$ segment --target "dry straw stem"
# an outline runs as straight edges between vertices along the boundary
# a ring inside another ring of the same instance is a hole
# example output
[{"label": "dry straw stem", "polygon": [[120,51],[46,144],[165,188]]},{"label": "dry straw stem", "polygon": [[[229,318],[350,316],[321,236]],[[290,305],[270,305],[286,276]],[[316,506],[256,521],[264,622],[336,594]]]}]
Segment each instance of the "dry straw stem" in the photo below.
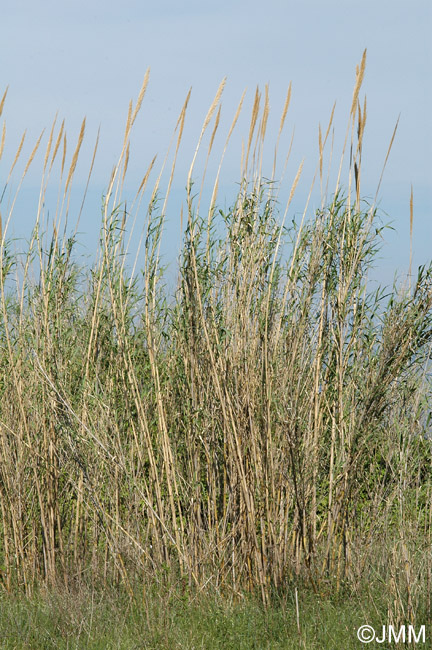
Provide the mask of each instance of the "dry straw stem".
[{"label": "dry straw stem", "polygon": [[[323,142],[321,141],[319,152],[319,159],[317,165],[310,187],[308,195],[303,212],[301,221],[298,229],[297,236],[292,255],[290,272],[289,277],[292,278],[293,268],[296,259],[298,247],[300,242],[305,221],[316,178],[318,171],[321,171],[321,160],[334,117],[335,108],[336,104],[334,104],[331,113],[325,137]],[[302,161],[293,184],[285,213],[286,213],[291,202],[301,174],[304,162]],[[335,195],[336,197],[339,186],[339,181],[342,165],[342,160],[339,172],[339,176],[336,184]],[[288,286],[284,295],[287,296]],[[342,151],[342,159],[345,154]],[[345,143],[343,149],[345,151]]]},{"label": "dry straw stem", "polygon": [[[322,191],[322,196],[321,207],[323,210],[325,205],[328,200],[328,190],[330,179],[330,175],[331,165],[333,157],[334,147],[334,127],[332,133],[332,139],[329,158],[327,166],[328,168],[327,173],[327,177],[324,191]],[[334,116],[336,105],[336,103],[334,103],[332,110],[323,144],[323,150],[326,145],[330,130],[333,123]]]},{"label": "dry straw stem", "polygon": [[67,148],[67,140],[66,133],[64,130],[62,143],[63,143],[62,157],[61,168],[61,179],[63,176],[65,167]]},{"label": "dry straw stem", "polygon": [[[128,142],[127,145],[126,149],[124,162],[121,180],[121,183],[120,188],[124,187],[123,186],[125,177],[129,162],[130,148],[130,142]],[[121,188],[120,191],[121,193]]]},{"label": "dry straw stem", "polygon": [[149,177],[154,166],[157,157],[157,153],[150,163],[148,168],[138,189],[137,193],[137,197],[144,192],[148,182]]},{"label": "dry straw stem", "polygon": [[12,175],[13,170],[21,154],[21,153],[24,143],[26,135],[26,131],[24,131],[23,136],[22,134],[21,140],[16,153],[6,181],[5,187],[3,191],[2,198],[3,198],[4,193],[7,186],[8,185]]},{"label": "dry straw stem", "polygon": [[[47,185],[48,185],[50,175],[51,167],[48,173],[46,173],[49,156],[51,150],[54,134],[57,118],[57,113],[52,124],[45,153],[43,168],[42,178],[40,186],[39,199],[38,205],[37,214],[40,214],[45,197]],[[54,224],[55,234],[55,239],[57,243],[57,232]]]},{"label": "dry straw stem", "polygon": [[148,68],[145,74],[143,82],[138,98],[133,114],[131,118],[130,127],[132,127],[141,108],[145,93],[148,85],[150,73],[150,68]]},{"label": "dry straw stem", "polygon": [[264,142],[267,126],[270,108],[269,103],[269,93],[268,84],[266,84],[265,88],[264,107],[259,130],[258,143],[259,155],[259,162],[257,166],[257,177],[260,178],[262,177],[262,167],[264,146]]},{"label": "dry straw stem", "polygon": [[[117,204],[117,198],[122,188],[127,168],[129,157],[129,140],[132,127],[140,110],[149,80],[150,69],[147,69],[135,108],[133,109],[132,101],[130,101],[124,136],[122,149],[117,164],[113,168],[105,199],[103,221],[104,219],[104,242],[105,252],[108,251],[109,206],[116,178],[123,162],[123,173],[121,179],[119,178],[113,201],[115,211]],[[105,267],[105,255],[103,255],[99,271],[99,277],[97,295],[97,299],[95,309],[96,311],[98,305],[103,274]],[[91,333],[88,351],[93,341],[94,329],[93,325]],[[86,374],[88,373],[89,354],[87,355]],[[155,195],[158,183],[157,181],[153,194]],[[115,250],[118,252],[120,244],[120,240]],[[154,160],[152,161],[148,174],[150,173]],[[146,176],[141,186],[146,184]],[[142,187],[139,188],[137,195],[141,191]],[[124,213],[124,220],[126,217],[126,213]],[[92,320],[95,326],[96,321]],[[130,236],[132,238],[132,231]]]},{"label": "dry straw stem", "polygon": [[43,130],[36,143],[33,150],[32,151],[26,164],[22,177],[22,179],[24,178],[35,156],[40,144],[42,137],[44,133],[44,130]]},{"label": "dry straw stem", "polygon": [[[57,120],[57,115],[59,114],[56,114],[52,124],[48,141],[45,154],[43,168],[43,175],[45,175],[46,168],[48,163],[49,156],[51,149],[54,136],[54,132]],[[42,187],[43,183],[41,183]]]},{"label": "dry straw stem", "polygon": [[82,144],[84,138],[85,130],[86,119],[84,118],[81,126],[77,144],[75,151],[73,155],[66,182],[64,192],[67,193],[75,171],[78,159],[79,154]]},{"label": "dry straw stem", "polygon": [[292,85],[290,82],[288,89],[283,109],[280,121],[279,129],[274,153],[274,158],[271,178],[274,180],[276,171],[277,154],[279,147],[280,138],[283,131],[284,126],[290,103],[291,99],[292,89]]},{"label": "dry straw stem", "polygon": [[2,135],[0,143],[0,160],[2,156],[4,148],[6,132],[6,126],[4,121],[2,129]]},{"label": "dry straw stem", "polygon": [[98,128],[95,144],[93,151],[91,163],[88,174],[85,188],[81,204],[76,223],[74,234],[75,235],[77,231],[85,201],[87,194],[90,181],[93,170],[100,137],[100,128]]},{"label": "dry straw stem", "polygon": [[[285,209],[281,227],[279,232],[276,249],[274,254],[270,278],[272,281],[275,270],[276,262],[281,243],[282,234],[288,212],[289,206],[293,198],[303,170],[304,160],[302,160],[297,171],[295,178],[292,184],[289,197]],[[283,306],[286,304],[290,290],[292,289],[293,275],[293,269],[300,240],[300,235],[304,221],[305,213],[303,213],[302,221],[299,228],[299,233],[297,237],[292,256],[291,266],[282,301]],[[275,331],[275,341],[278,341],[281,332],[283,316],[282,318],[282,314]],[[266,311],[267,312],[266,321],[267,323],[269,308],[269,301],[268,299]]]},{"label": "dry straw stem", "polygon": [[186,113],[190,98],[192,89],[190,88],[187,95],[176,125],[175,130],[176,131],[178,127],[178,134],[175,152],[174,157],[172,164],[170,176],[165,196],[165,198],[162,210],[162,214],[165,214],[166,207],[172,184],[179,149],[181,141],[183,135]]},{"label": "dry straw stem", "polygon": [[[321,192],[323,200],[325,200],[325,196],[327,193],[327,184],[325,193],[323,191],[323,166],[324,150],[333,121],[336,104],[334,102],[331,113],[326,133],[323,140],[322,136],[321,127],[319,123],[319,134],[318,138],[319,144],[319,162],[320,182]],[[328,173],[327,183],[328,183],[329,174]]]},{"label": "dry straw stem", "polygon": [[353,118],[354,117],[358,101],[359,92],[363,82],[366,65],[366,58],[367,50],[365,49],[363,53],[362,59],[360,65],[356,67],[356,82],[353,93],[352,104],[350,114]]},{"label": "dry straw stem", "polygon": [[190,205],[191,199],[191,185],[192,173],[194,168],[197,155],[205,132],[220,101],[221,96],[223,91],[226,84],[226,76],[221,82],[218,88],[217,92],[204,120],[202,128],[195,151],[189,171],[187,179],[188,205]]},{"label": "dry straw stem", "polygon": [[[143,179],[142,180],[139,187],[134,199],[132,208],[136,206],[136,214],[138,214],[142,199],[144,193],[147,186],[148,180],[153,169],[154,165],[156,161],[157,155],[155,155],[149,165]],[[134,261],[132,267],[129,285],[130,287],[135,277],[136,268],[138,261],[139,253],[141,249],[144,235],[144,228],[143,226],[141,233]],[[123,259],[123,264],[126,260],[126,254]],[[132,230],[130,236],[132,238]],[[122,269],[124,268],[122,265]]]},{"label": "dry straw stem", "polygon": [[[62,141],[62,137],[64,136],[65,120],[63,120],[58,134],[52,155],[49,170],[49,175],[51,171],[55,160]],[[64,164],[62,162],[62,173]]]},{"label": "dry straw stem", "polygon": [[[147,226],[147,234],[151,225],[151,220],[153,205],[159,189],[163,173],[165,169],[176,131],[179,129],[174,157],[171,168],[170,175],[162,209],[162,218],[164,217],[174,175],[178,152],[184,129],[184,125],[187,108],[191,94],[190,88],[178,119],[158,176],[154,184],[150,200],[148,206],[147,217],[148,215]],[[155,155],[140,185],[136,196],[143,193],[147,184],[148,178],[156,159]]]},{"label": "dry straw stem", "polygon": [[[85,132],[85,126],[86,120],[84,117],[80,130],[76,147],[70,165],[65,185],[62,191],[60,183],[55,218],[55,227],[58,231],[63,211],[66,202],[66,211],[64,228],[65,232],[66,230],[70,201],[70,190]],[[44,186],[44,174],[42,179],[37,216],[38,223],[49,177],[63,137],[63,151],[60,175],[60,180],[63,176],[65,167],[67,148],[67,140],[63,121],[55,144],[47,177]],[[44,170],[45,175],[46,164],[50,151],[55,122],[55,120],[51,131],[45,157]],[[40,254],[42,254],[40,246]]]},{"label": "dry straw stem", "polygon": [[[132,102],[130,102],[127,120],[125,130],[122,148],[117,164],[114,168],[111,177],[107,191],[106,196],[105,221],[108,217],[107,211],[114,186],[115,180],[124,159],[125,153],[127,149],[132,127],[141,108],[144,96],[148,85],[150,73],[150,69],[148,68],[145,74],[142,86],[141,87],[135,108],[132,111]],[[117,205],[117,198],[119,190],[118,186],[116,192],[114,199],[114,205]]]},{"label": "dry straw stem", "polygon": [[385,159],[381,173],[374,200],[374,205],[375,205],[378,197],[379,191],[380,190],[384,174],[384,173],[387,163],[393,144],[396,134],[399,122],[400,116],[400,114],[396,122],[390,142],[386,155]]},{"label": "dry straw stem", "polygon": [[358,210],[360,206],[360,193],[361,171],[361,158],[363,138],[366,123],[367,113],[367,102],[365,96],[364,100],[363,113],[359,102],[358,109],[357,148],[354,158],[355,183],[356,191],[356,209]]},{"label": "dry straw stem", "polygon": [[260,99],[260,95],[258,87],[256,89],[253,107],[252,110],[250,126],[249,131],[248,141],[245,158],[242,157],[242,164],[241,162],[242,169],[241,174],[242,178],[247,176],[248,171],[248,164],[250,152],[253,136],[259,113]]},{"label": "dry straw stem", "polygon": [[[166,166],[176,131],[179,129],[177,137],[177,142],[167,187],[161,212],[161,221],[163,221],[166,212],[166,208],[173,180],[178,153],[184,129],[185,118],[188,104],[191,94],[191,88],[188,93],[179,116],[160,171],[153,188],[147,211],[147,224],[143,226],[135,259],[133,266],[133,270],[130,282],[132,282],[133,275],[135,270],[145,230],[146,229],[148,237],[152,223],[151,221],[152,217],[153,205],[157,195],[164,170]],[[153,168],[156,159],[155,155],[140,185],[137,193],[135,199],[139,196],[138,209],[148,181],[149,176]],[[157,251],[155,253],[158,260],[161,240],[159,239]],[[136,217],[133,225],[131,229],[128,246],[131,240],[135,223]],[[148,251],[146,247],[146,264],[148,259]],[[124,255],[122,269],[126,260]],[[180,222],[182,221],[180,215]]]},{"label": "dry straw stem", "polygon": [[[369,235],[375,216],[375,207],[387,163],[397,131],[399,120],[398,116],[388,148],[373,202],[369,209],[369,217],[362,234],[346,281],[348,284],[352,281],[354,273],[362,253],[364,244]],[[359,124],[359,130],[363,133],[364,129],[364,125],[366,118],[366,101],[364,107],[363,118]],[[351,195],[349,190],[347,197],[347,205],[348,213],[351,214]],[[359,210],[359,204],[360,200],[359,195],[359,187],[357,187],[356,196],[356,209]],[[350,165],[348,189],[351,190],[352,169]],[[361,170],[357,167],[356,176],[360,179]],[[337,190],[339,189],[339,179],[338,177]]]},{"label": "dry straw stem", "polygon": [[202,195],[209,160],[215,137],[219,126],[221,110],[220,104],[217,112],[214,125],[207,151],[206,159],[204,165],[201,182],[200,190],[196,207],[196,213],[198,214],[199,212]]},{"label": "dry straw stem", "polygon": [[222,153],[217,172],[215,182],[213,188],[212,196],[210,202],[209,215],[214,208],[215,203],[217,195],[220,174],[223,162],[230,139],[238,120],[243,104],[244,98],[247,90],[243,91],[243,92],[240,100],[235,114],[228,133]]},{"label": "dry straw stem", "polygon": [[[335,190],[335,194],[337,194],[339,190],[343,163],[345,155],[346,146],[348,141],[348,136],[349,132],[353,133],[355,118],[358,102],[358,98],[361,86],[363,81],[366,64],[366,58],[367,50],[365,49],[363,53],[361,64],[356,67],[356,81],[353,93],[352,103],[350,113],[350,120],[348,124],[341,156],[339,171]],[[348,196],[350,193],[351,177],[350,175],[348,185]]]},{"label": "dry straw stem", "polygon": [[6,89],[4,93],[0,102],[0,116],[2,115],[6,98],[8,91],[8,87],[6,87]]},{"label": "dry straw stem", "polygon": [[[134,201],[134,206],[136,203],[136,212],[138,213],[145,190],[152,170],[156,161],[157,155],[155,155],[152,160],[145,174],[137,192]],[[139,251],[141,250],[142,242],[144,234],[144,229],[143,227],[141,234],[134,262],[131,273],[130,284],[131,284],[135,276],[136,266],[138,261]]]},{"label": "dry straw stem", "polygon": [[[10,220],[24,179],[30,166],[33,161],[40,144],[44,131],[42,131],[28,159],[22,174],[9,210],[9,213],[4,230],[2,242],[4,241]],[[21,139],[21,140],[7,179],[0,202],[4,195],[6,188],[10,181],[13,170],[21,154],[25,138],[26,133],[25,131]]]},{"label": "dry straw stem", "polygon": [[[399,122],[398,116],[387,151],[380,177],[375,194],[374,200],[369,209],[369,218],[362,234],[347,277],[345,279],[348,284],[353,280],[353,276],[363,250],[363,247],[372,227],[375,215],[375,207],[388,159],[392,148]],[[347,201],[347,205],[348,213],[351,213],[351,191],[352,170],[350,165],[349,175]],[[365,99],[363,118],[359,124],[363,133],[364,129],[364,125],[366,118],[366,101]],[[342,166],[342,159],[336,186],[335,197],[339,189],[340,173]],[[359,210],[359,192],[357,187],[356,196],[356,209]],[[358,168],[355,175],[360,179],[361,170]],[[341,249],[344,241],[341,237]],[[342,235],[346,233],[343,230]]]}]

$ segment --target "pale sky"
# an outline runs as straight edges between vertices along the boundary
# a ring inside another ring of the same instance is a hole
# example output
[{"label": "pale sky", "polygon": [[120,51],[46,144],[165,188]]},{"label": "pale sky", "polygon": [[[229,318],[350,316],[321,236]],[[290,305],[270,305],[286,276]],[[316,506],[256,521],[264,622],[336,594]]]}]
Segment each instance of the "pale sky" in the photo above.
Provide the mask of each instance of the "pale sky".
[{"label": "pale sky", "polygon": [[[187,92],[193,88],[170,207],[175,212],[204,118],[222,77],[228,77],[222,100],[221,144],[225,138],[243,89],[247,89],[244,109],[224,164],[220,204],[239,182],[241,139],[247,139],[250,113],[256,86],[269,85],[271,114],[267,139],[270,161],[288,84],[292,81],[292,99],[280,151],[281,160],[285,157],[294,128],[294,144],[280,196],[287,192],[301,159],[305,158],[304,176],[291,211],[302,210],[317,160],[318,124],[326,125],[335,100],[335,156],[337,160],[347,124],[357,64],[367,47],[367,69],[361,97],[367,96],[368,115],[363,156],[363,195],[374,195],[396,120],[400,114],[399,127],[379,195],[380,205],[397,231],[388,233],[381,263],[384,282],[391,282],[393,271],[407,269],[409,249],[409,201],[411,184],[414,192],[414,265],[429,262],[432,248],[432,131],[431,116],[432,12],[430,0],[364,0],[360,3],[349,0],[288,0],[209,2],[164,0],[152,3],[144,1],[56,0],[5,0],[2,4],[0,54],[0,94],[10,86],[2,119],[6,120],[6,146],[0,165],[1,188],[23,131],[27,129],[26,151],[30,152],[42,128],[49,128],[56,113],[66,120],[69,146],[72,151],[84,115],[87,121],[85,142],[75,180],[76,193],[81,189],[90,161],[92,148],[100,125],[100,144],[86,212],[79,230],[92,233],[100,224],[99,200],[120,151],[129,100],[137,97],[146,69],[150,67],[150,83],[131,141],[131,157],[127,188],[136,190],[149,163],[156,153],[161,163]],[[17,208],[11,233],[21,236],[30,231],[40,177],[40,167],[35,163],[23,185],[21,204]],[[167,232],[166,238],[178,238],[179,232]],[[271,165],[263,174],[271,176]]]}]

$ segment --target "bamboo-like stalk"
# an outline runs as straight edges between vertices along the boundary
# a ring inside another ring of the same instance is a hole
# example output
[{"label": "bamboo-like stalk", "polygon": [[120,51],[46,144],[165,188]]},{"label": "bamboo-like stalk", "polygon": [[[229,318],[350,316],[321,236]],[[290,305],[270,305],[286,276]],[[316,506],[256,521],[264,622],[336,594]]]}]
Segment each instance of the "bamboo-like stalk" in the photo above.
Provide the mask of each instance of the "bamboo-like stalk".
[{"label": "bamboo-like stalk", "polygon": [[[6,182],[7,186],[23,164],[18,190],[47,136],[34,230],[24,257],[11,252],[7,233],[17,193],[5,213],[0,249],[0,548],[2,559],[0,583],[7,592],[41,585],[122,582],[132,595],[134,577],[222,591],[257,590],[265,604],[290,581],[307,580],[317,593],[378,576],[392,594],[391,617],[415,621],[428,597],[418,577],[423,561],[429,586],[432,562],[419,540],[431,539],[430,445],[421,437],[420,418],[431,394],[427,370],[430,356],[432,315],[431,268],[421,269],[409,292],[369,293],[366,276],[377,249],[377,210],[361,201],[362,144],[366,125],[366,101],[359,101],[366,56],[359,65],[335,192],[328,197],[330,173],[325,161],[333,156],[334,106],[326,129],[318,129],[318,163],[300,223],[286,226],[304,164],[297,166],[282,219],[277,211],[277,156],[292,94],[289,86],[279,125],[270,183],[264,180],[265,147],[271,118],[269,90],[256,91],[242,155],[240,186],[234,205],[218,217],[217,201],[222,164],[243,106],[243,94],[226,135],[221,134],[223,80],[204,120],[187,177],[185,224],[176,292],[169,292],[164,284],[161,249],[169,193],[174,185],[190,99],[188,92],[156,180],[149,185],[157,159],[153,156],[133,201],[128,200],[130,137],[148,85],[147,73],[136,104],[129,107],[121,153],[110,177],[105,198],[98,255],[92,268],[80,267],[74,255],[75,235],[67,237],[71,193],[84,142],[84,120],[69,162],[65,127],[55,119],[48,134],[40,137],[26,161],[21,140]],[[208,166],[221,137],[223,145],[207,213],[202,205]],[[56,172],[60,178],[57,205],[50,232],[44,214],[48,183]],[[208,140],[197,200],[191,195],[200,150]],[[308,213],[314,181],[320,177],[321,207],[313,216]],[[140,247],[129,270],[128,251],[141,221]],[[341,164],[348,146],[351,156],[344,194]],[[22,264],[15,289],[9,281],[16,263]],[[98,135],[87,179],[88,188],[96,158]],[[170,173],[159,208],[165,167]]]}]

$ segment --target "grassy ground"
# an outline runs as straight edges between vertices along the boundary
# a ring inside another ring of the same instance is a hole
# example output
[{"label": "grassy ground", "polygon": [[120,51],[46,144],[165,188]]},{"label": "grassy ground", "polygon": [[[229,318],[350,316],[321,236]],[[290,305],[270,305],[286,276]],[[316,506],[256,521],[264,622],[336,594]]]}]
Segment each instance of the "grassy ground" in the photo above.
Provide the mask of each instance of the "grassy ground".
[{"label": "grassy ground", "polygon": [[306,590],[297,590],[298,614],[294,589],[287,598],[274,603],[270,608],[264,609],[260,600],[246,599],[233,602],[227,599],[198,595],[192,599],[174,592],[140,594],[133,600],[124,594],[108,591],[97,593],[82,592],[73,594],[65,592],[44,594],[29,599],[1,597],[0,623],[1,647],[38,649],[59,648],[87,648],[104,650],[109,648],[140,649],[195,649],[199,648],[236,650],[267,649],[349,650],[361,647],[355,631],[363,624],[370,624],[379,632],[387,617],[383,599],[374,602],[370,594],[320,598]]}]

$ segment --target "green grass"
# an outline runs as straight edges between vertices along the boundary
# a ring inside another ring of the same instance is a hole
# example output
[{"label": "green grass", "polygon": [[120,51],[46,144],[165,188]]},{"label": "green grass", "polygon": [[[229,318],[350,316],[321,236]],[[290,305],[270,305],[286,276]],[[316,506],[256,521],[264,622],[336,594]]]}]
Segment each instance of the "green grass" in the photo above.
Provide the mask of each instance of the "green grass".
[{"label": "green grass", "polygon": [[294,591],[265,610],[259,599],[245,598],[233,602],[229,599],[199,595],[186,597],[175,591],[162,592],[154,589],[144,597],[139,592],[132,601],[127,594],[114,590],[91,593],[84,591],[73,594],[63,591],[40,594],[29,599],[2,596],[0,615],[1,648],[44,648],[135,649],[143,648],[163,650],[207,648],[211,650],[232,650],[297,649],[317,650],[356,649],[360,647],[356,634],[358,627],[367,622],[379,631],[386,620],[385,601],[373,602],[370,595],[319,598],[308,590],[299,588],[298,595],[300,634],[298,628]]}]

